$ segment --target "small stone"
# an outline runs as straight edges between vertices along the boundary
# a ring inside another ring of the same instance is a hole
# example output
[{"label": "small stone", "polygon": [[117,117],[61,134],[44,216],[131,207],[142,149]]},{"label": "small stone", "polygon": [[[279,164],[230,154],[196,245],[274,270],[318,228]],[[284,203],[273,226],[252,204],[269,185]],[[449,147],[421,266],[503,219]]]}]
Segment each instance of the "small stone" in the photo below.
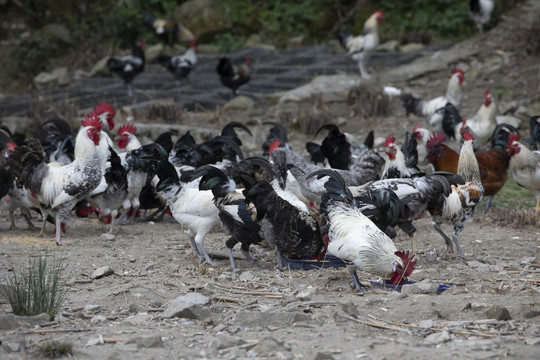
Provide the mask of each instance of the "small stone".
[{"label": "small stone", "polygon": [[136,258],[134,257],[130,257],[129,260],[129,262],[133,262],[132,263],[136,261]]},{"label": "small stone", "polygon": [[107,241],[114,241],[115,239],[115,235],[107,232],[108,233],[104,233],[100,236],[102,240]]},{"label": "small stone", "polygon": [[334,360],[334,357],[329,354],[327,354],[320,352],[316,352],[312,357],[308,357],[308,359],[315,360]]},{"label": "small stone", "polygon": [[240,338],[233,337],[228,335],[223,334],[216,337],[213,337],[211,341],[207,344],[210,351],[215,353],[219,350],[241,345],[245,344],[247,342]]},{"label": "small stone", "polygon": [[155,266],[155,263],[150,263],[145,266],[145,271],[150,271],[154,270]]},{"label": "small stone", "polygon": [[99,338],[92,338],[90,339],[89,339],[85,346],[86,346],[86,347],[99,345],[101,341],[100,340]]},{"label": "small stone", "polygon": [[437,253],[436,249],[429,251],[425,257],[424,257],[427,262],[433,262],[437,261],[438,254]]},{"label": "small stone", "polygon": [[141,325],[153,318],[147,313],[138,313],[138,314],[130,316],[123,321],[125,323],[133,325]]},{"label": "small stone", "polygon": [[525,319],[526,317],[527,319],[536,317],[540,315],[540,310],[531,310],[527,312],[523,315]]},{"label": "small stone", "polygon": [[486,312],[485,314],[486,318],[490,319],[494,319],[502,321],[510,320],[511,318],[509,311],[504,307],[499,305],[492,305]]},{"label": "small stone", "polygon": [[152,336],[140,336],[132,338],[127,341],[126,340],[126,344],[133,344],[133,343],[137,344],[138,349],[139,348],[149,348],[162,347],[163,343],[161,337],[162,336],[156,335]]},{"label": "small stone", "polygon": [[433,327],[433,320],[429,319],[427,320],[419,321],[418,326],[424,329],[428,329]]},{"label": "small stone", "polygon": [[132,303],[133,304],[129,304],[128,309],[129,313],[135,314],[141,312],[143,312],[144,309],[143,306],[142,306],[138,304]]},{"label": "small stone", "polygon": [[435,344],[439,344],[447,342],[450,340],[450,336],[448,332],[447,331],[443,331],[441,332],[433,333],[427,336],[424,340],[427,343]]},{"label": "small stone", "polygon": [[351,301],[349,301],[341,306],[343,311],[350,316],[354,318],[357,318],[359,314],[359,312],[357,306]]},{"label": "small stone", "polygon": [[19,352],[20,346],[18,342],[14,342],[11,341],[7,342],[0,342],[0,345],[2,345],[2,349],[6,352],[9,353],[14,353]]},{"label": "small stone", "polygon": [[540,337],[536,337],[534,338],[526,339],[525,342],[528,346],[529,345],[533,346],[540,345]]},{"label": "small stone", "polygon": [[161,318],[165,318],[180,317],[192,319],[200,319],[209,315],[209,310],[202,308],[210,302],[209,298],[203,295],[196,293],[190,293],[184,296],[181,296],[173,300],[168,303],[165,310],[161,316]]},{"label": "small stone", "polygon": [[97,324],[101,324],[105,323],[109,321],[105,316],[101,315],[96,315],[90,319],[90,323],[95,325]]},{"label": "small stone", "polygon": [[239,280],[245,282],[249,282],[253,281],[255,277],[251,271],[243,271],[239,276]]},{"label": "small stone", "polygon": [[114,274],[114,270],[113,270],[108,266],[103,266],[95,270],[91,277],[93,279],[97,279]]},{"label": "small stone", "polygon": [[276,352],[287,351],[281,342],[272,337],[265,337],[259,341],[255,347],[248,351],[248,355],[255,357],[268,357],[274,355]]}]

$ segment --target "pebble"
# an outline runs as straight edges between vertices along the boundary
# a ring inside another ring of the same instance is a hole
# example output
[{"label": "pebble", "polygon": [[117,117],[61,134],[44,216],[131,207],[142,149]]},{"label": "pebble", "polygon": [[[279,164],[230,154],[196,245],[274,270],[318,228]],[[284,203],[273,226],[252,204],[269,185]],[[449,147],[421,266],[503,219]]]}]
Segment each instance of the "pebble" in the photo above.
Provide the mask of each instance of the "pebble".
[{"label": "pebble", "polygon": [[166,308],[160,318],[168,318],[179,317],[191,319],[200,319],[209,315],[209,310],[202,307],[210,302],[210,298],[198,293],[190,293],[184,296],[181,296],[167,303]]},{"label": "pebble", "polygon": [[97,279],[114,274],[114,270],[113,270],[108,266],[102,266],[94,271],[91,277],[93,279]]},{"label": "pebble", "polygon": [[90,319],[90,323],[93,324],[101,324],[105,323],[109,321],[105,316],[101,315],[96,315]]},{"label": "pebble", "polygon": [[115,239],[115,235],[108,233],[104,233],[100,236],[102,240],[109,241],[114,241]]},{"label": "pebble", "polygon": [[254,280],[255,278],[255,277],[251,271],[243,271],[239,276],[239,280],[245,282],[250,282]]},{"label": "pebble", "polygon": [[439,344],[444,343],[450,341],[450,335],[447,331],[443,331],[441,332],[433,333],[427,336],[424,340],[427,343],[435,344]]},{"label": "pebble", "polygon": [[424,320],[419,322],[418,325],[420,327],[426,329],[432,328],[433,326],[433,320],[429,319],[428,320]]},{"label": "pebble", "polygon": [[127,342],[126,340],[126,344],[137,344],[138,349],[139,348],[150,348],[161,347],[163,346],[163,342],[160,335],[154,335],[152,336],[139,336],[132,338],[130,338]]},{"label": "pebble", "polygon": [[88,314],[92,313],[96,313],[100,311],[101,310],[101,306],[99,305],[85,305],[83,309],[84,313]]},{"label": "pebble", "polygon": [[277,352],[288,351],[281,342],[272,337],[265,337],[259,341],[255,347],[248,351],[249,356],[257,358],[275,356]]},{"label": "pebble", "polygon": [[152,316],[147,313],[137,313],[136,315],[132,315],[126,318],[123,322],[127,324],[136,325],[141,325],[148,321],[148,320],[152,319]]},{"label": "pebble", "polygon": [[492,305],[486,312],[485,314],[486,318],[490,319],[503,320],[503,321],[510,320],[511,318],[509,311],[504,307],[500,305]]}]

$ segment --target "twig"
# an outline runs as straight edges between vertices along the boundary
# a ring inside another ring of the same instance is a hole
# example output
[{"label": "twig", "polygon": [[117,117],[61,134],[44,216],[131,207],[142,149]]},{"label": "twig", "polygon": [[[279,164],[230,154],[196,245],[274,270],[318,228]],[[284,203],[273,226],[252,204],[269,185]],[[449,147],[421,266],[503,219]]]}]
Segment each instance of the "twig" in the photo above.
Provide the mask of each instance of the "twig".
[{"label": "twig", "polygon": [[367,0],[358,0],[355,5],[351,8],[343,18],[339,19],[329,32],[328,31],[327,37],[332,37],[335,32],[340,28],[354,15],[356,11],[366,4]]},{"label": "twig", "polygon": [[228,302],[232,302],[240,304],[243,304],[243,300],[235,298],[222,296],[217,295],[213,297],[214,300]]},{"label": "twig", "polygon": [[397,327],[393,327],[382,324],[384,323],[378,322],[369,322],[356,319],[355,319],[351,317],[347,317],[339,315],[335,316],[337,317],[365,325],[373,327],[378,328],[389,330],[400,331],[409,332],[408,330]]},{"label": "twig", "polygon": [[91,329],[38,329],[34,330],[31,330],[23,332],[23,334],[40,334],[53,333],[72,332],[88,332],[93,330]]},{"label": "twig", "polygon": [[540,283],[540,279],[531,279],[521,278],[520,281],[530,282],[539,283]]},{"label": "twig", "polygon": [[128,338],[113,337],[107,338],[104,337],[103,339],[103,343],[111,343],[124,342],[128,340]]}]

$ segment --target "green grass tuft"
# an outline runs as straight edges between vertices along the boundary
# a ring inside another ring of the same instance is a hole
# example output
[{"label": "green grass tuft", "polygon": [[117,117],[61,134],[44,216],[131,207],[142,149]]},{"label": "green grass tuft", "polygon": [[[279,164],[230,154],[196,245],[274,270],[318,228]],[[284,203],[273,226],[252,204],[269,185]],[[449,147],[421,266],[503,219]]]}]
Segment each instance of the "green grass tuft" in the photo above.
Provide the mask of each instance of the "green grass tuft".
[{"label": "green grass tuft", "polygon": [[49,260],[49,255],[46,253],[42,255],[30,255],[27,267],[16,268],[9,257],[10,264],[13,271],[11,275],[6,277],[6,284],[0,284],[0,294],[4,296],[9,302],[15,315],[32,316],[44,313],[48,313],[52,321],[58,312],[64,300],[67,289],[60,288],[60,274],[63,269],[63,262],[62,258],[58,259],[53,256]]}]

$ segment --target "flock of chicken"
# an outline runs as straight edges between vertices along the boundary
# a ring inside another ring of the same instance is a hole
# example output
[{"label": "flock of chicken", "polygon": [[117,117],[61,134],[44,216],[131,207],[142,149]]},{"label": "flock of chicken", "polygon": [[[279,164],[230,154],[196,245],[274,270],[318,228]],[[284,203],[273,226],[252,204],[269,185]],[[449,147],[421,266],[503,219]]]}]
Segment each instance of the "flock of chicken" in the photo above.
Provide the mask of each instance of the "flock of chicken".
[{"label": "flock of chicken", "polygon": [[[348,267],[357,289],[364,290],[356,274],[357,268],[387,279],[393,284],[403,284],[414,269],[416,246],[414,221],[427,211],[432,216],[434,229],[442,236],[449,251],[455,246],[459,255],[463,256],[458,237],[484,195],[494,196],[504,184],[509,165],[517,182],[535,193],[540,206],[540,117],[531,118],[530,150],[521,143],[516,129],[506,124],[494,125],[488,150],[474,148],[488,122],[496,121],[485,108],[493,107],[493,101],[488,93],[477,117],[459,123],[456,109],[447,114],[447,105],[423,116],[442,114],[441,127],[450,136],[459,136],[462,142],[461,151],[457,153],[444,143],[447,134],[416,127],[399,148],[393,136],[387,137],[383,147],[373,147],[373,132],[362,143],[330,123],[319,129],[329,131],[321,144],[306,143],[312,162],[288,146],[286,129],[280,123],[268,122],[269,134],[261,149],[261,156],[244,157],[242,143],[234,129],[241,129],[251,136],[251,131],[242,123],[230,122],[219,135],[198,145],[188,131],[173,142],[176,132],[164,132],[152,144],[140,145],[134,124],[126,124],[118,128],[114,143],[105,129],[114,130],[115,109],[104,102],[87,115],[75,137],[65,121],[55,118],[44,122],[34,138],[17,145],[6,127],[0,129],[0,144],[3,154],[0,166],[1,196],[8,195],[12,228],[14,211],[19,207],[31,227],[30,209],[43,215],[42,235],[48,220],[56,225],[56,243],[61,245],[62,222],[75,214],[82,217],[95,213],[114,230],[115,223],[132,223],[140,210],[154,210],[162,216],[168,211],[182,225],[190,240],[195,256],[215,265],[204,246],[205,235],[222,227],[230,236],[225,243],[232,267],[236,267],[232,250],[237,243],[241,243],[241,251],[254,266],[260,266],[250,253],[250,246],[265,241],[276,251],[279,269],[290,256],[319,260],[328,253],[342,259]],[[392,240],[396,235],[396,226],[411,237],[413,253],[398,251]],[[429,174],[418,171],[418,146],[424,146],[435,171]],[[407,109],[429,109],[431,102],[406,96]],[[462,72],[455,71],[448,87],[459,86]],[[452,240],[441,230],[443,222],[453,225]]]},{"label": "flock of chicken", "polygon": [[[225,242],[232,269],[237,267],[231,250],[240,242],[242,254],[254,265],[262,268],[250,253],[251,245],[267,242],[276,251],[278,268],[282,269],[291,257],[320,260],[328,253],[340,258],[346,265],[358,290],[365,291],[356,274],[357,268],[386,279],[393,285],[404,284],[416,265],[416,229],[413,222],[427,212],[431,215],[434,229],[443,237],[448,251],[456,249],[459,256],[464,256],[458,238],[484,196],[489,196],[485,210],[489,208],[492,198],[505,184],[509,167],[516,182],[534,193],[537,199],[536,211],[540,212],[540,115],[530,119],[529,148],[520,143],[519,131],[511,125],[496,122],[496,105],[488,89],[477,115],[465,120],[460,117],[464,71],[457,69],[452,72],[445,94],[432,100],[423,100],[399,89],[388,87],[384,91],[391,96],[399,96],[407,112],[425,118],[430,130],[419,125],[406,134],[403,144],[399,147],[394,136],[388,136],[383,147],[374,147],[373,131],[362,142],[332,124],[323,125],[319,130],[328,132],[321,144],[310,142],[305,144],[310,160],[289,147],[286,129],[280,123],[268,122],[269,132],[258,156],[246,157],[235,129],[241,129],[251,136],[250,129],[240,122],[231,122],[224,127],[220,135],[200,144],[187,132],[173,141],[178,135],[175,131],[164,132],[152,143],[143,145],[138,141],[134,124],[126,124],[118,128],[114,141],[108,133],[114,129],[115,109],[104,101],[86,116],[75,136],[64,120],[55,118],[44,122],[32,138],[17,144],[8,128],[0,127],[0,197],[8,196],[11,228],[15,228],[14,211],[19,208],[32,228],[30,211],[36,211],[43,216],[42,236],[48,221],[56,225],[56,244],[61,245],[62,222],[73,216],[85,217],[95,214],[114,231],[114,225],[133,222],[142,208],[144,218],[162,217],[167,211],[181,224],[188,236],[195,256],[215,265],[204,246],[207,233],[221,229],[230,235]],[[240,71],[227,60],[221,59],[217,68],[223,83],[235,92],[241,82],[236,77]],[[412,252],[398,251],[392,239],[396,237],[396,226],[412,238]],[[419,146],[435,170],[427,175],[418,169]],[[178,80],[186,77],[172,58],[161,58],[161,62],[174,70]],[[362,47],[359,42],[342,31],[343,42],[348,46]],[[440,229],[443,222],[453,225],[452,240]],[[376,12],[369,21],[375,26],[382,18],[382,12]],[[459,154],[447,145],[447,139],[461,145]],[[367,76],[364,56],[360,61],[360,72]],[[110,66],[120,68],[118,59],[111,59]],[[136,74],[132,73],[125,78],[128,85]],[[191,39],[191,48],[194,56],[195,39]],[[135,46],[142,51],[143,41]]]}]

